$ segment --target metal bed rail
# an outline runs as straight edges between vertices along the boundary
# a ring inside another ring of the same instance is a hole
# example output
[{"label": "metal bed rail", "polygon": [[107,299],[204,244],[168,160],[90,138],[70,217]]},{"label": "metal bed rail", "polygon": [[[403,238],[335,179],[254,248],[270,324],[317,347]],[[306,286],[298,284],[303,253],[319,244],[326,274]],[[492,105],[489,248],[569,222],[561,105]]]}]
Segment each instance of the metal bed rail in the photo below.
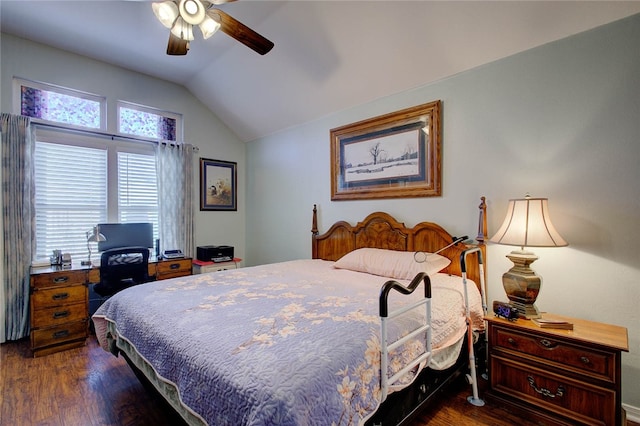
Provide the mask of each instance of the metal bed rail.
[{"label": "metal bed rail", "polygon": [[[432,353],[431,347],[431,283],[427,274],[422,272],[417,274],[407,287],[394,280],[387,281],[382,287],[379,302],[379,309],[381,321],[381,389],[382,393],[381,402],[385,400],[388,394],[389,386],[396,382],[408,372],[420,364],[430,359]],[[425,323],[414,329],[410,333],[391,342],[388,342],[388,322],[407,312],[421,307],[423,304],[425,308]],[[422,333],[425,337],[424,351],[415,358],[407,363],[404,367],[390,377],[388,370],[390,352],[412,339],[418,338]],[[419,287],[420,283],[424,283],[424,298],[418,301],[393,311],[389,313],[388,299],[390,292],[394,290],[405,295],[411,294]]]},{"label": "metal bed rail", "polygon": [[482,251],[478,246],[473,248],[468,249],[461,253],[460,260],[464,292],[466,321],[467,327],[467,332],[469,356],[469,364],[470,374],[466,377],[472,386],[472,395],[467,397],[467,401],[473,405],[478,406],[484,406],[485,402],[479,397],[478,390],[478,381],[476,367],[476,360],[473,343],[473,332],[469,304],[466,259],[469,254],[477,253],[480,278],[480,287],[482,308],[485,316],[487,312],[486,289],[484,278],[484,271]]}]

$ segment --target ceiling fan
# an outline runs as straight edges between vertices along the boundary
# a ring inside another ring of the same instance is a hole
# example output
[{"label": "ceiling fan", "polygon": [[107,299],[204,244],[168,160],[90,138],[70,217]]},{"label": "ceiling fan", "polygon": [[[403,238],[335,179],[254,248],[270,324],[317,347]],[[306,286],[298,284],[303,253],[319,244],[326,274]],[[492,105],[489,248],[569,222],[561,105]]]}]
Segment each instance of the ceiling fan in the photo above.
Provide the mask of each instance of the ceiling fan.
[{"label": "ceiling fan", "polygon": [[165,1],[152,3],[152,8],[159,21],[170,30],[169,40],[167,50],[167,55],[186,55],[189,49],[189,42],[194,39],[193,27],[198,26],[202,32],[203,38],[207,39],[220,30],[263,56],[274,47],[274,43],[269,40],[214,6],[235,1],[236,0],[167,0]]}]

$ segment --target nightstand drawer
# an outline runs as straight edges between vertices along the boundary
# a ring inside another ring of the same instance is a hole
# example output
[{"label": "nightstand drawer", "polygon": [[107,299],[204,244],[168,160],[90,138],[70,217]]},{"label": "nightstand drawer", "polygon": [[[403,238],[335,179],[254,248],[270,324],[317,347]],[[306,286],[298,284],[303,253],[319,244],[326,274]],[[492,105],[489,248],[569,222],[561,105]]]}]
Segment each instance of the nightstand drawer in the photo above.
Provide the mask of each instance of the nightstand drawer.
[{"label": "nightstand drawer", "polygon": [[32,348],[35,349],[45,347],[51,345],[68,342],[75,340],[85,340],[87,335],[88,325],[87,320],[77,321],[78,322],[64,324],[54,327],[36,330],[32,330],[31,335]]},{"label": "nightstand drawer", "polygon": [[613,383],[615,379],[615,353],[607,352],[568,343],[552,337],[521,333],[517,331],[496,326],[492,328],[492,334],[493,349],[499,350],[503,349],[517,352],[521,355],[529,357],[538,357],[544,360],[558,363],[560,368],[574,370],[579,373],[588,373],[596,378],[605,380]]},{"label": "nightstand drawer", "polygon": [[46,273],[32,275],[32,288],[43,288],[81,284],[86,282],[87,271],[83,270],[77,271],[68,270],[66,271],[61,271]]},{"label": "nightstand drawer", "polygon": [[570,419],[570,423],[575,424],[600,425],[612,425],[616,423],[616,392],[611,389],[600,387],[559,375],[506,358],[494,356],[491,359],[491,389],[498,394],[502,394],[504,398],[525,402]]},{"label": "nightstand drawer", "polygon": [[31,322],[31,327],[36,328],[54,326],[60,324],[88,319],[88,314],[86,305],[83,300],[83,303],[78,303],[55,307],[34,310]]},{"label": "nightstand drawer", "polygon": [[78,303],[86,304],[87,294],[87,287],[84,285],[75,285],[66,287],[54,288],[34,291],[31,297],[31,301],[32,305],[35,310],[52,307]]}]

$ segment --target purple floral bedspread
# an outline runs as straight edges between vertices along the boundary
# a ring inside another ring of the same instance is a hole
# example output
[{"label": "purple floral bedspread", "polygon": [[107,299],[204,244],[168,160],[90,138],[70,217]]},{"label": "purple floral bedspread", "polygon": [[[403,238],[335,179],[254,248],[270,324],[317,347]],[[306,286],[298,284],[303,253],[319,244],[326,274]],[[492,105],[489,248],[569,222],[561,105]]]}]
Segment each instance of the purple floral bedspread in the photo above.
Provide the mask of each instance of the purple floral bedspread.
[{"label": "purple floral bedspread", "polygon": [[[144,284],[120,292],[103,304],[93,318],[101,345],[107,349],[106,324],[110,323],[120,339],[128,341],[160,377],[176,386],[182,403],[211,425],[353,425],[361,423],[376,410],[380,402],[380,374],[378,298],[380,288],[387,278],[332,268],[333,262],[317,260],[299,260],[249,268],[244,268]],[[434,286],[433,299],[434,348],[459,340],[464,334],[464,307],[460,290],[447,285]],[[421,343],[413,342],[402,347],[392,365],[401,365],[404,359],[423,349]]]}]

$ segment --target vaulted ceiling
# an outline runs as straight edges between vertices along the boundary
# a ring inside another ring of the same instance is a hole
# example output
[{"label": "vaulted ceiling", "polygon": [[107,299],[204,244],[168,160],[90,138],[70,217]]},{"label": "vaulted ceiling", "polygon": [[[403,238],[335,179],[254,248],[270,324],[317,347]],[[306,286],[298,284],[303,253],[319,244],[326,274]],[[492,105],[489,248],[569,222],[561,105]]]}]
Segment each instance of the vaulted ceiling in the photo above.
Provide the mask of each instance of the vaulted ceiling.
[{"label": "vaulted ceiling", "polygon": [[429,83],[495,60],[629,16],[640,12],[640,1],[373,1],[292,1],[244,0],[223,4],[219,8],[275,43],[273,50],[263,57],[221,32],[204,41],[198,30],[186,56],[165,55],[169,31],[159,23],[148,1],[60,1],[0,0],[0,27],[2,31],[183,85],[202,101],[244,141],[250,141],[353,106]]}]

